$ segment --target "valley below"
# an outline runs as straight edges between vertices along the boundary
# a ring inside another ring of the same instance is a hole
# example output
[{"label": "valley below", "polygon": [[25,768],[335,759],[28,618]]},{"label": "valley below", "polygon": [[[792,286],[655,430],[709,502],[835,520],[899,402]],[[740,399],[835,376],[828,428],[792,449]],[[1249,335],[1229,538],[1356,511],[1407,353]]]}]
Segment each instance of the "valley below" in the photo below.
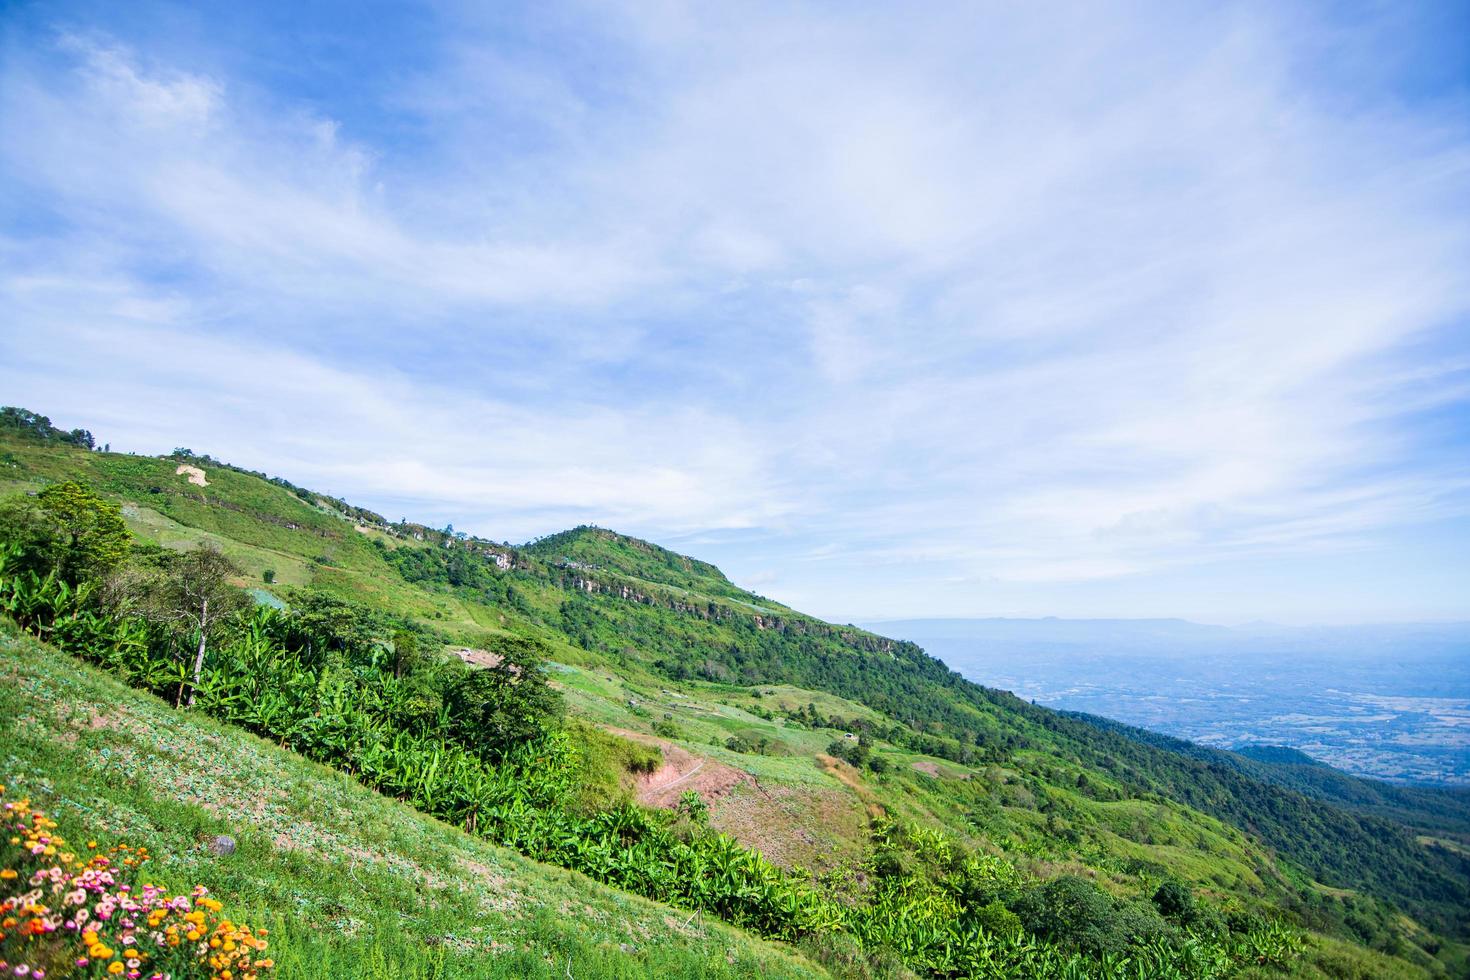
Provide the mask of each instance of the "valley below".
[{"label": "valley below", "polygon": [[890,633],[914,640],[975,682],[1012,691],[1035,704],[1100,716],[1219,749],[1282,745],[1354,775],[1401,783],[1470,787],[1470,627],[1456,624],[1313,629],[1215,627],[1181,621],[932,620],[874,624]]}]

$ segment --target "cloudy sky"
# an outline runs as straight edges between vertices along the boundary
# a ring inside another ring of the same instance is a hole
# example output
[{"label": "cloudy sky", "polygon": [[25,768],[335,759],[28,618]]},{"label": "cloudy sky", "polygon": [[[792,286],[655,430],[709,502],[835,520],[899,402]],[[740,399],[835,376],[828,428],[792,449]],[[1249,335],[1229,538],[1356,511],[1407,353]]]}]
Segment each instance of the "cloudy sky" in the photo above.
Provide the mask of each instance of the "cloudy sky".
[{"label": "cloudy sky", "polygon": [[514,541],[591,521],[718,561],[739,584],[842,620],[935,615],[1185,616],[1218,622],[1470,618],[1470,45],[1470,6],[1428,3],[858,3],[202,4],[25,2],[0,4],[0,398],[91,429],[114,448],[152,453],[188,446],[401,516]]}]

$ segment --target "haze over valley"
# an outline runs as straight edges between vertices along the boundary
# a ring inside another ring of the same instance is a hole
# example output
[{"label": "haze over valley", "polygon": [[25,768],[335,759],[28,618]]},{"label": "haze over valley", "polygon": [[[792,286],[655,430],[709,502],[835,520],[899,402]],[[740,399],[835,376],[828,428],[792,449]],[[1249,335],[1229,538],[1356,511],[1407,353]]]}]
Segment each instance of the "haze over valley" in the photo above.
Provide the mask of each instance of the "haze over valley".
[{"label": "haze over valley", "polygon": [[1411,783],[1470,786],[1470,624],[1404,624],[1290,628],[1261,625],[1233,628],[1201,625],[1180,620],[982,620],[891,620],[868,626],[915,641],[968,678],[1055,708],[1094,714],[1220,748],[1287,746],[1354,775]]}]

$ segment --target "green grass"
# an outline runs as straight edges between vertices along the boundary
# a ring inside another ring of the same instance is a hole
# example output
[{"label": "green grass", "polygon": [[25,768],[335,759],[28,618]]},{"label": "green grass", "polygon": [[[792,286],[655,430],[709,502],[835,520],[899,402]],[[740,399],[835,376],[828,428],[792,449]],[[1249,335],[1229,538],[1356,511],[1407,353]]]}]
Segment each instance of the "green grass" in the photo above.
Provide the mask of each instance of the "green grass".
[{"label": "green grass", "polygon": [[[233,915],[273,929],[272,949],[282,977],[820,977],[824,972],[792,952],[725,926],[597,885],[578,874],[543,866],[434,821],[341,775],[240,731],[169,707],[8,628],[0,634],[0,776],[12,796],[29,794],[58,820],[65,836],[147,846],[155,855],[148,878],[178,889],[204,883]],[[230,857],[212,857],[204,845],[219,833],[234,836],[239,849]]]}]

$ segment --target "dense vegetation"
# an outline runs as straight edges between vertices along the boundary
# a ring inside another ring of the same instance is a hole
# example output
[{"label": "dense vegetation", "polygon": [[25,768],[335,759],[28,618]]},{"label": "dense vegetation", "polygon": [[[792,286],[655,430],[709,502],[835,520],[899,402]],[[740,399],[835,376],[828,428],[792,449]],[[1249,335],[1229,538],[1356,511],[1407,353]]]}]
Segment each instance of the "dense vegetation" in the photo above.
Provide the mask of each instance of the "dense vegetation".
[{"label": "dense vegetation", "polygon": [[[714,567],[599,528],[578,528],[519,548],[401,522],[182,450],[163,460],[100,453],[28,431],[15,435],[0,469],[22,493],[0,504],[3,612],[35,634],[175,704],[257,733],[471,833],[630,891],[802,946],[838,973],[862,976],[909,970],[932,976],[1216,976],[1275,969],[1318,975],[1428,975],[1456,964],[1468,906],[1463,814],[1434,793],[1383,788],[1291,760],[1221,754],[1089,717],[1058,714],[965,681],[915,646],[813,619],[735,587]],[[586,692],[566,686],[568,662],[621,681],[632,696],[603,718],[688,744],[694,733],[760,772],[791,775],[792,743],[842,767],[871,818],[854,859],[812,872],[774,861],[712,827],[708,802],[690,793],[672,810],[649,810],[627,801],[622,773],[656,767],[658,754],[565,715],[568,696],[584,712]],[[677,718],[641,706],[663,683],[669,698],[699,697],[703,712]],[[1379,960],[1303,931],[1350,938],[1400,958]],[[180,461],[209,465],[207,488],[173,476]],[[253,582],[280,610],[252,603],[238,587]],[[473,667],[444,649],[473,646]],[[123,515],[117,499],[147,504]],[[701,720],[725,713],[727,729]]]}]

